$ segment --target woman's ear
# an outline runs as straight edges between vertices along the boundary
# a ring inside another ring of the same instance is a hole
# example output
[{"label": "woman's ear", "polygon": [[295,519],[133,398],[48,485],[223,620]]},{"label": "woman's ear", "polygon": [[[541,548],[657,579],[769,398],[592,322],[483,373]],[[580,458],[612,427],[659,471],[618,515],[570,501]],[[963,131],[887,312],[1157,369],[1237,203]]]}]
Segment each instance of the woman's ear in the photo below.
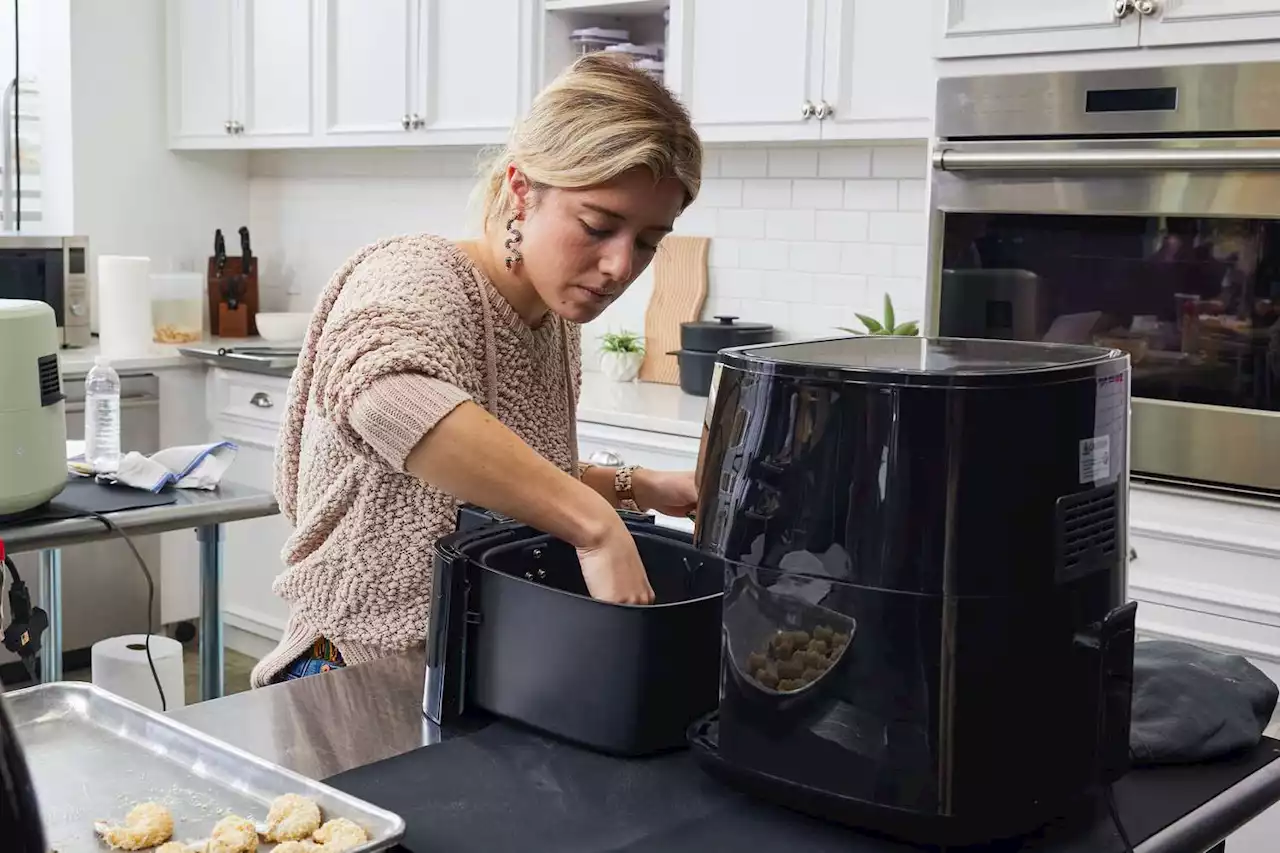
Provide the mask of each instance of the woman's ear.
[{"label": "woman's ear", "polygon": [[523,214],[530,200],[529,196],[532,189],[532,185],[528,178],[515,164],[508,166],[506,176],[506,185],[515,202],[513,212],[519,215]]}]

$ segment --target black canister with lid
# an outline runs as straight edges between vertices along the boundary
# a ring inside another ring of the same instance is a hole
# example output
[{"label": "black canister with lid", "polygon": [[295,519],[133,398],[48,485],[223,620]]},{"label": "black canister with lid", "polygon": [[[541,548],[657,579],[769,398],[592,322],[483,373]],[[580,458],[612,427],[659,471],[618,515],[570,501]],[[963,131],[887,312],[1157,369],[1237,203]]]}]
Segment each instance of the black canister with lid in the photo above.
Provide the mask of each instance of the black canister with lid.
[{"label": "black canister with lid", "polygon": [[709,395],[717,353],[724,349],[769,343],[773,341],[774,329],[772,325],[760,323],[739,323],[734,315],[717,315],[713,321],[696,321],[681,324],[681,349],[670,354],[678,357],[681,389],[688,394],[705,397]]}]

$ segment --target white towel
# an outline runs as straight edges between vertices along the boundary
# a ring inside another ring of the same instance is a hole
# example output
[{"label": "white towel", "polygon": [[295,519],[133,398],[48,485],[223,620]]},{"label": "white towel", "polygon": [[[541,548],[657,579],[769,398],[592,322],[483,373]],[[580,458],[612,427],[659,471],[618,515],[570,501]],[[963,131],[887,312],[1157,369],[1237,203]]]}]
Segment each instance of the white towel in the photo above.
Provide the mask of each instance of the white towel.
[{"label": "white towel", "polygon": [[238,448],[234,443],[224,441],[212,444],[184,446],[164,449],[148,457],[134,451],[122,456],[117,472],[98,475],[103,479],[155,493],[172,484],[175,488],[214,489],[235,458]]}]

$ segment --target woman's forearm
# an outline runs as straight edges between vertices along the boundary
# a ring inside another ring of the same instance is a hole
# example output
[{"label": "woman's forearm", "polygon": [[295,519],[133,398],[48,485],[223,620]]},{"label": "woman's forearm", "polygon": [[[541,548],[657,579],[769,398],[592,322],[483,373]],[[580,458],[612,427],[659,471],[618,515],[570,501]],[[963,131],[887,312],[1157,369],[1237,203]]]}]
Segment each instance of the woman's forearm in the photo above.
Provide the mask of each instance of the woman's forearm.
[{"label": "woman's forearm", "polygon": [[437,423],[413,449],[405,461],[406,471],[459,499],[511,517],[580,548],[596,547],[622,522],[601,493],[555,467],[474,402],[464,402]]}]

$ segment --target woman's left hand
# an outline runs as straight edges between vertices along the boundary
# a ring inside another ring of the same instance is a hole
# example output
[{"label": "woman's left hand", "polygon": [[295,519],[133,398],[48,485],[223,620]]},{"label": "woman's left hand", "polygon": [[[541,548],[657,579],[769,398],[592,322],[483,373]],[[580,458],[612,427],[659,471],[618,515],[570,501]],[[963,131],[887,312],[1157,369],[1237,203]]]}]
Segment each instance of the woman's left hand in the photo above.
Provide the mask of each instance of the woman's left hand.
[{"label": "woman's left hand", "polygon": [[696,510],[698,498],[694,472],[670,472],[638,468],[633,475],[633,492],[637,503],[644,511],[653,511],[672,517],[687,517]]}]

